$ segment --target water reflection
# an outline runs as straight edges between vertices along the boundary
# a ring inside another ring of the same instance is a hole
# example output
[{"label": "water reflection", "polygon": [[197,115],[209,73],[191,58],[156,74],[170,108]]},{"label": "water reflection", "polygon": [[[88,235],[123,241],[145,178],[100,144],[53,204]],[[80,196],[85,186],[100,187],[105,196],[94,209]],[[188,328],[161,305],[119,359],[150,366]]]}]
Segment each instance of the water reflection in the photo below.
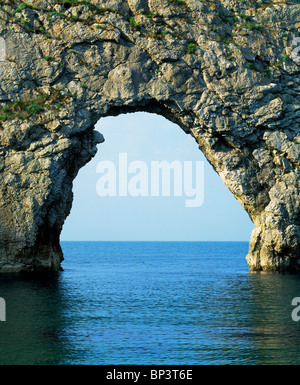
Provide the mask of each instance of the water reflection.
[{"label": "water reflection", "polygon": [[97,266],[96,259],[77,264],[73,261],[64,271],[56,274],[28,275],[1,275],[0,280],[0,296],[6,300],[6,322],[0,322],[0,364],[180,364],[300,364],[300,322],[294,322],[291,317],[293,297],[300,297],[300,279],[299,275],[270,273],[250,273],[247,266],[235,264],[233,260],[226,261],[215,254],[215,260],[204,263],[196,249],[186,260],[180,259],[180,263],[161,256],[158,264],[149,253],[144,259],[134,258],[129,261],[121,257],[112,261],[110,252],[106,257],[102,255]]},{"label": "water reflection", "polygon": [[0,276],[0,290],[1,296],[6,300],[6,322],[0,322],[0,364],[54,364],[59,362],[61,357],[67,354],[68,347],[61,343],[61,334],[66,326],[62,314],[63,308],[68,305],[64,291],[64,289],[61,285],[61,278],[59,273],[57,274],[21,275],[7,274]]},{"label": "water reflection", "polygon": [[300,323],[293,321],[291,315],[293,308],[291,304],[293,298],[300,296],[300,276],[297,274],[283,274],[267,272],[258,272],[256,273],[249,273],[250,278],[252,313],[252,321],[255,331],[254,340],[257,345],[258,359],[260,364],[300,364]]}]

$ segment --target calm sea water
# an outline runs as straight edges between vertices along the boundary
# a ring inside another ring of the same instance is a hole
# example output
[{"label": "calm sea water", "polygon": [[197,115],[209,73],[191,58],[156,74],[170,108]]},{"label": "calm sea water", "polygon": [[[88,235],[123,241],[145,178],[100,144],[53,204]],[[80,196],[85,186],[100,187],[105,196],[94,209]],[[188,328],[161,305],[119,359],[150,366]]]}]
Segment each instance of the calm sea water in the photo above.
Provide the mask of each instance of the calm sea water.
[{"label": "calm sea water", "polygon": [[110,364],[114,365],[127,364],[190,364],[300,364],[300,322],[292,321],[292,298],[300,296],[300,275],[269,273],[250,273],[245,258],[248,248],[248,243],[198,242],[64,242],[63,247],[65,256],[64,271],[54,274],[45,274],[37,276],[11,275],[0,276],[0,296],[6,300],[6,322],[0,322],[0,364]]}]

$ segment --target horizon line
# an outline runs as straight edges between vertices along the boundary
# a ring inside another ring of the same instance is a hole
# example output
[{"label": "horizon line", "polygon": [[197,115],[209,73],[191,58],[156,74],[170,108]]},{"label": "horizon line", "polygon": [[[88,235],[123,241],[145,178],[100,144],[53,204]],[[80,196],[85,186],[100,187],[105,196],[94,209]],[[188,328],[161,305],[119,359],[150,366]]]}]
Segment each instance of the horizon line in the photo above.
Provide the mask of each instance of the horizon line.
[{"label": "horizon line", "polygon": [[63,242],[245,242],[249,243],[249,240],[63,240],[59,241],[62,243]]}]

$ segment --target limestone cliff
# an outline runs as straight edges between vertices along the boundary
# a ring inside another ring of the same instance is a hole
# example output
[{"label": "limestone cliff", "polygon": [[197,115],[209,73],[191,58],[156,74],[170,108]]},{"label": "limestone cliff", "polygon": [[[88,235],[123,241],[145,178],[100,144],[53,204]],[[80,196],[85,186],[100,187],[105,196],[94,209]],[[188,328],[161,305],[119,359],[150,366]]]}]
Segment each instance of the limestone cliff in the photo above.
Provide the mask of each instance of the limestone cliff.
[{"label": "limestone cliff", "polygon": [[93,128],[101,117],[131,111],[150,111],[165,116],[195,138],[204,154],[230,190],[248,213],[255,225],[251,239],[247,259],[251,269],[277,270],[300,269],[300,79],[298,50],[300,25],[300,1],[230,0],[107,0],[44,0],[10,1],[1,0],[0,5],[0,125],[0,271],[59,270],[62,254],[59,241],[60,231],[72,205],[72,183],[79,169],[96,154],[96,145],[104,139]]}]

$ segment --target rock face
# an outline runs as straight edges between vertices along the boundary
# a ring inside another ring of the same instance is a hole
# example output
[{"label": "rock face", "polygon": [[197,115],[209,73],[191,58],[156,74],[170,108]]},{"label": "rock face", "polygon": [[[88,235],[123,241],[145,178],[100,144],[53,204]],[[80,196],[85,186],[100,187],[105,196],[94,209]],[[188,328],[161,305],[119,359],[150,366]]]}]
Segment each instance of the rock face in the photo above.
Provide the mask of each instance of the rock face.
[{"label": "rock face", "polygon": [[255,225],[251,238],[247,260],[252,270],[299,270],[300,263],[300,76],[298,55],[300,11],[299,1],[197,0],[81,0],[30,0],[26,2],[2,0],[0,4],[0,170],[0,272],[58,270],[63,257],[59,242],[60,231],[72,205],[72,183],[79,169],[95,155],[97,144],[103,141],[102,135],[93,130],[100,117],[135,111],[149,111],[165,116],[195,138],[204,154],[230,190],[248,213]]}]

